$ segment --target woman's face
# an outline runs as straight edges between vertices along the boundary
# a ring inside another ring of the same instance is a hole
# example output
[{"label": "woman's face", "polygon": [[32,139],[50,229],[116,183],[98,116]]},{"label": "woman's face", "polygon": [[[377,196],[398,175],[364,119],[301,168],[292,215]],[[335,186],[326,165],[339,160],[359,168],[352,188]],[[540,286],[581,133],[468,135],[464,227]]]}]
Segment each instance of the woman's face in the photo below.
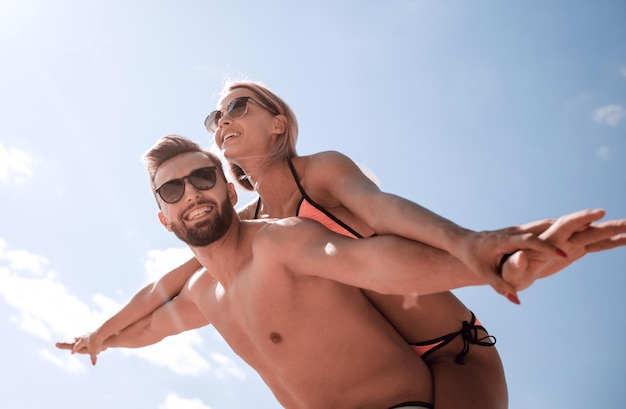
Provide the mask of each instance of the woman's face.
[{"label": "woman's face", "polygon": [[[262,157],[270,152],[275,142],[278,132],[275,115],[271,112],[269,108],[260,106],[260,99],[250,90],[243,88],[239,88],[230,92],[220,101],[216,110],[220,112],[219,118],[214,136],[216,144],[223,154],[225,158],[236,163],[240,160],[249,157]],[[250,98],[244,101],[237,100],[236,109],[232,110],[232,116],[227,113],[229,105],[235,100],[243,97]]]}]

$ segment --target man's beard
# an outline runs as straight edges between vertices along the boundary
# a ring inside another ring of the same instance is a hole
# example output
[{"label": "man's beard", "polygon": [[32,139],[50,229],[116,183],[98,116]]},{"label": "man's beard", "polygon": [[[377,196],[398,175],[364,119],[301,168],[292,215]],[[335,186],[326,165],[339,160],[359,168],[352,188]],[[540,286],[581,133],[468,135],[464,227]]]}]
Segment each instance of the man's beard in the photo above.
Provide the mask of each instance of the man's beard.
[{"label": "man's beard", "polygon": [[193,247],[203,247],[208,245],[223,237],[231,225],[233,218],[232,204],[228,195],[219,208],[215,205],[214,213],[214,217],[199,222],[188,228],[184,223],[171,223],[171,229],[180,240]]}]

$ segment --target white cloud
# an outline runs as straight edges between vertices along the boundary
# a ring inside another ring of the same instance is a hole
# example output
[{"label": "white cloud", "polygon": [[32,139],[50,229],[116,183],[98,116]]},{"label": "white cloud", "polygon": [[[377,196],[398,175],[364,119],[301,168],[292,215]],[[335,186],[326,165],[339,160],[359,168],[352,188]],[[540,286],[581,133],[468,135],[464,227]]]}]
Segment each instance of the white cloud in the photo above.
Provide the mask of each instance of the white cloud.
[{"label": "white cloud", "polygon": [[610,152],[609,153],[609,148],[606,146],[600,146],[596,151],[596,156],[603,159],[608,157]]},{"label": "white cloud", "polygon": [[76,298],[68,293],[66,288],[55,279],[56,273],[45,269],[48,262],[46,258],[23,250],[8,250],[5,242],[0,238],[0,294],[8,304],[15,308],[16,312],[11,318],[22,329],[47,341],[53,341],[53,334],[66,337],[78,335],[78,331],[83,331],[102,318],[99,314],[90,311],[89,307]]},{"label": "white cloud", "polygon": [[26,179],[31,179],[33,176],[32,168],[33,164],[33,158],[24,152],[14,148],[6,149],[2,143],[0,143],[0,181],[8,180],[17,185],[21,185],[25,183]]},{"label": "white cloud", "polygon": [[170,393],[166,398],[165,402],[159,406],[159,409],[211,409],[211,407],[203,404],[201,400],[197,399],[187,399],[180,397],[174,393]]},{"label": "white cloud", "polygon": [[[93,307],[70,293],[66,287],[58,280],[57,274],[48,267],[49,262],[45,257],[22,250],[10,250],[5,241],[0,238],[0,298],[15,309],[10,319],[22,330],[52,344],[54,341],[69,340],[95,328],[121,308],[121,304],[101,294],[94,294],[91,300]],[[198,347],[205,343],[198,331],[187,331],[148,347],[135,349],[122,349],[124,354],[139,357],[157,366],[164,367],[179,375],[197,375],[205,373],[212,369],[212,365],[198,352]],[[230,376],[240,379],[245,379],[244,371],[232,360],[227,356],[213,352],[213,346],[220,350],[223,346],[211,339],[211,358],[215,363],[214,376],[222,378]],[[172,267],[156,265],[161,262],[172,262],[174,267],[191,255],[179,249],[170,249],[162,251],[150,251],[147,274],[164,269],[168,270]],[[69,372],[82,372],[84,369],[76,357],[56,350],[52,352],[46,351],[41,353],[42,358]]]},{"label": "white cloud", "polygon": [[611,126],[616,126],[626,115],[626,109],[620,105],[616,104],[612,104],[597,109],[594,114],[594,119],[596,122]]},{"label": "white cloud", "polygon": [[176,374],[181,375],[200,375],[210,369],[210,365],[199,353],[194,347],[202,344],[203,340],[197,331],[187,331],[174,336],[168,337],[156,344],[146,347],[134,349],[123,349],[124,354],[131,356],[137,356],[159,367],[166,367]]},{"label": "white cloud", "polygon": [[39,352],[43,359],[50,362],[56,366],[68,372],[73,373],[86,373],[87,371],[85,366],[79,356],[70,354],[59,354],[55,352],[51,352],[47,349],[43,349]]},{"label": "white cloud", "polygon": [[216,375],[220,378],[225,378],[228,376],[234,377],[243,380],[246,378],[245,372],[228,356],[214,352],[210,356],[217,365],[217,367],[214,371]]},{"label": "white cloud", "polygon": [[623,67],[620,67],[620,71],[622,75],[622,76],[626,77],[626,68],[625,66],[621,66]]},{"label": "white cloud", "polygon": [[43,275],[44,266],[48,264],[48,260],[44,257],[38,256],[23,250],[14,250],[10,251],[5,249],[7,246],[4,240],[0,239],[0,258],[9,261],[9,268],[17,270],[29,270],[34,274],[39,276]]},{"label": "white cloud", "polygon": [[147,279],[149,283],[156,280],[169,271],[187,261],[193,257],[193,254],[187,246],[182,248],[170,248],[163,250],[150,250],[148,253],[148,259],[145,264]]}]

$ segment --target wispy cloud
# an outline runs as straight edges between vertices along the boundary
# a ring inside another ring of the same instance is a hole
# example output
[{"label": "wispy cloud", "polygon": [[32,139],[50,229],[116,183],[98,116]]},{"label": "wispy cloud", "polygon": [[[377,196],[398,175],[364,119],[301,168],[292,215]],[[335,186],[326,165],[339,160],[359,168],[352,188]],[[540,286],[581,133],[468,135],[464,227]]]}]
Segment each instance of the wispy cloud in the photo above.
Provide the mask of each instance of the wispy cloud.
[{"label": "wispy cloud", "polygon": [[212,359],[216,365],[214,372],[219,378],[223,378],[232,377],[243,380],[246,378],[245,372],[228,356],[214,352],[210,355]]},{"label": "wispy cloud", "polygon": [[137,356],[159,367],[166,367],[176,374],[181,375],[199,375],[208,371],[211,367],[210,363],[194,348],[204,343],[202,338],[197,331],[187,331],[175,336],[168,337],[156,344],[146,347],[135,349],[122,349],[123,353],[127,355]]},{"label": "wispy cloud", "polygon": [[626,66],[622,66],[621,68],[620,66],[620,71],[622,76],[626,77]]},{"label": "wispy cloud", "polygon": [[594,113],[593,117],[596,122],[607,125],[612,126],[617,126],[620,121],[626,116],[626,109],[618,104],[612,104],[597,109]]},{"label": "wispy cloud", "polygon": [[[0,237],[0,298],[13,308],[14,312],[10,318],[20,329],[50,344],[50,348],[40,352],[43,359],[69,372],[75,373],[84,371],[87,360],[71,355],[65,351],[56,350],[53,346],[54,341],[70,339],[96,327],[121,308],[121,304],[110,298],[100,294],[93,294],[90,305],[75,296],[57,279],[58,274],[49,268],[50,261],[45,257],[22,250],[12,250]],[[138,357],[160,367],[166,367],[177,375],[197,375],[213,371],[213,375],[220,378],[229,377],[245,379],[245,371],[228,357],[217,352],[223,350],[223,341],[209,338],[209,347],[202,349],[210,351],[208,359],[199,352],[199,348],[206,343],[198,331],[188,331],[168,338],[153,346],[136,349],[122,349],[124,354]],[[162,257],[171,257],[170,261],[178,265],[181,261],[189,259],[189,254],[179,249],[150,252],[148,265],[156,265]],[[146,275],[154,274],[153,270],[147,270]],[[172,255],[179,255],[178,260]]]},{"label": "wispy cloud", "polygon": [[156,280],[162,276],[162,275],[185,262],[193,257],[193,253],[186,247],[182,247],[180,248],[170,248],[163,250],[150,250],[145,264],[146,274],[146,282],[151,282]]},{"label": "wispy cloud", "polygon": [[596,156],[599,158],[604,159],[608,157],[610,152],[608,147],[606,146],[600,146],[596,151]]},{"label": "wispy cloud", "polygon": [[171,392],[166,398],[165,402],[159,406],[159,409],[211,409],[211,407],[204,404],[198,399],[186,399],[179,396]]},{"label": "wispy cloud", "polygon": [[12,148],[6,149],[2,143],[0,143],[0,181],[6,180],[18,185],[24,184],[27,179],[31,179],[34,175],[32,170],[34,161],[32,157],[26,153],[18,149]]},{"label": "wispy cloud", "polygon": [[47,349],[41,349],[40,354],[43,359],[64,370],[71,373],[86,373],[87,371],[84,360],[80,359],[77,355],[65,354],[61,355],[57,353],[54,353]]}]

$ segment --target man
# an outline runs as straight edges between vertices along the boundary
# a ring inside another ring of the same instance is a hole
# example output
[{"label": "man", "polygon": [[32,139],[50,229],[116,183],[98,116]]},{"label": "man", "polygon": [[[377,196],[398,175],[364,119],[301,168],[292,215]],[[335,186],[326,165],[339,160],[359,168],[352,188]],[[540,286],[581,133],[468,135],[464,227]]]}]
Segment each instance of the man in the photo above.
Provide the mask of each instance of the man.
[{"label": "man", "polygon": [[[414,242],[389,236],[355,240],[334,234],[314,221],[296,218],[271,221],[240,221],[233,206],[236,201],[235,187],[226,181],[219,160],[188,141],[179,138],[173,144],[164,139],[150,151],[148,166],[154,191],[160,207],[159,218],[162,224],[188,245],[205,268],[191,278],[179,296],[153,313],[105,342],[105,347],[139,347],[157,342],[166,336],[212,323],[232,348],[258,372],[284,407],[341,408],[432,407],[432,381],[424,363],[363,295],[359,288],[394,294],[427,294],[467,285],[486,284],[444,253],[433,249],[429,256],[416,251]],[[624,242],[605,241],[626,230],[626,223],[593,229],[584,235],[575,233],[599,217],[592,212],[569,222],[558,222],[548,231],[572,258],[548,260],[518,253],[515,258],[519,266],[529,265],[526,271],[505,270],[505,278],[522,288],[536,278],[553,274],[588,251],[614,247]],[[597,247],[585,249],[586,243]]]}]

